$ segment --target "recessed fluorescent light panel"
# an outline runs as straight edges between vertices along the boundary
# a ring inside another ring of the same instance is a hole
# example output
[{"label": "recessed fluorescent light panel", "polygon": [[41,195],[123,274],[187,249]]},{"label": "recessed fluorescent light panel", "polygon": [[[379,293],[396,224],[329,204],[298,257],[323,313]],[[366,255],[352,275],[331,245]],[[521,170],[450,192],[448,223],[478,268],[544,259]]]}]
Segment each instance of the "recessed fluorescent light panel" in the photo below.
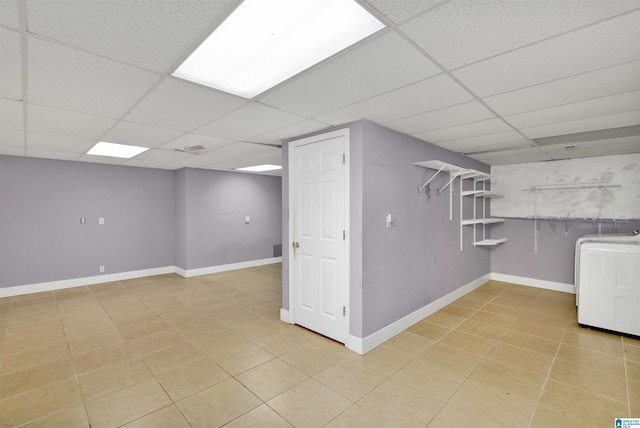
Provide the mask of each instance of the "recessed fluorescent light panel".
[{"label": "recessed fluorescent light panel", "polygon": [[105,142],[99,142],[86,153],[90,155],[105,156],[121,158],[131,158],[145,151],[149,150],[150,148]]},{"label": "recessed fluorescent light panel", "polygon": [[277,165],[265,164],[264,165],[250,166],[251,167],[236,168],[236,170],[241,171],[259,172],[263,172],[277,170],[282,169],[282,167]]},{"label": "recessed fluorescent light panel", "polygon": [[174,72],[174,76],[247,98],[251,98],[276,85],[383,28],[383,24],[353,0],[245,0],[236,9]]}]

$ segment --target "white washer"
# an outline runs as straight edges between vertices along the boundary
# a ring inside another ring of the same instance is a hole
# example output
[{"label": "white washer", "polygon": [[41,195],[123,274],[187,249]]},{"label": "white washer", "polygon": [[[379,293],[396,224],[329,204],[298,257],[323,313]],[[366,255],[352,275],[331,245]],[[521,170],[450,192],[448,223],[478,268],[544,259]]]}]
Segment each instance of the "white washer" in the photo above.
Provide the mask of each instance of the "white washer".
[{"label": "white washer", "polygon": [[578,306],[578,321],[580,325],[600,328],[625,334],[640,336],[640,235],[605,235],[601,236],[587,236],[579,239],[576,244],[576,302]]}]

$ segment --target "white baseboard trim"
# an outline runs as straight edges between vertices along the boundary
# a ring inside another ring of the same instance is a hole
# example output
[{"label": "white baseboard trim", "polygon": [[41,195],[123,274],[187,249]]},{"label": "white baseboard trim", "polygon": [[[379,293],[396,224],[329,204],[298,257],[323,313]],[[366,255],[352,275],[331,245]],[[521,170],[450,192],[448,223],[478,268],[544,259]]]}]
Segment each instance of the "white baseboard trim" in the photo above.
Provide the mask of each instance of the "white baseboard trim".
[{"label": "white baseboard trim", "polygon": [[42,292],[52,291],[82,286],[147,277],[157,275],[176,273],[184,277],[190,277],[265,265],[270,264],[278,263],[282,261],[281,257],[263,259],[197,269],[187,270],[174,266],[170,266],[133,271],[87,277],[77,278],[40,283],[0,288],[0,298]]},{"label": "white baseboard trim", "polygon": [[531,278],[510,275],[497,273],[491,273],[491,279],[493,280],[512,283],[522,285],[563,292],[575,294],[575,288],[574,284],[561,283]]},{"label": "white baseboard trim", "polygon": [[461,297],[477,288],[487,282],[491,279],[491,274],[486,274],[427,305],[400,319],[370,335],[363,339],[352,336],[349,336],[346,344],[347,348],[362,355],[366,353],[434,313]]},{"label": "white baseboard trim", "polygon": [[172,273],[176,272],[175,266],[168,266],[164,267],[147,269],[88,277],[77,278],[40,283],[0,288],[0,297],[8,297],[34,293],[52,291],[82,286],[125,280]]},{"label": "white baseboard trim", "polygon": [[280,320],[287,323],[292,324],[293,324],[292,320],[291,319],[290,311],[286,309],[282,308],[280,310]]},{"label": "white baseboard trim", "polygon": [[185,270],[180,268],[176,268],[175,272],[184,277],[192,277],[197,276],[217,273],[241,269],[266,265],[271,264],[279,263],[282,261],[282,257],[275,257],[273,258],[261,259],[235,263],[194,269]]}]

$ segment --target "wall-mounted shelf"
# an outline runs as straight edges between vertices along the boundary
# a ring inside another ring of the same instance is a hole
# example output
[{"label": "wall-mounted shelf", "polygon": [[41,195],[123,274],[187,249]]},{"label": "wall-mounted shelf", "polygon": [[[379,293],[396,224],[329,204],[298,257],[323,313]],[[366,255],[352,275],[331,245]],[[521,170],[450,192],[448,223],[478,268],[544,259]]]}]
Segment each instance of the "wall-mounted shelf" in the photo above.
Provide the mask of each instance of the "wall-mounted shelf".
[{"label": "wall-mounted shelf", "polygon": [[469,196],[484,197],[488,198],[493,197],[498,197],[503,196],[503,194],[486,190],[472,190],[468,191],[464,191],[462,192],[462,196]]},{"label": "wall-mounted shelf", "polygon": [[[427,186],[442,172],[449,174],[449,179],[447,183],[436,191],[438,195],[449,186],[450,206],[450,220],[453,220],[452,206],[453,190],[453,183],[456,178],[460,178],[460,250],[463,251],[463,230],[464,226],[473,226],[473,235],[474,239],[472,243],[474,246],[494,246],[506,242],[506,238],[496,239],[486,238],[486,225],[504,222],[504,219],[498,218],[490,218],[486,217],[486,199],[503,195],[489,190],[486,183],[491,179],[491,175],[481,171],[461,167],[437,160],[431,160],[413,163],[413,165],[437,171],[426,182],[418,187],[419,193]],[[463,208],[465,197],[472,197],[473,205],[473,219],[464,219],[463,212]],[[464,180],[473,179],[473,188],[470,190],[464,190]],[[482,239],[477,239],[476,226],[482,226]],[[482,208],[479,216],[476,201],[480,197]]]},{"label": "wall-mounted shelf", "polygon": [[[483,173],[475,175],[461,175],[460,210],[460,249],[463,250],[463,230],[464,226],[473,226],[473,246],[496,246],[506,242],[506,238],[495,239],[487,238],[486,234],[486,225],[496,224],[504,222],[504,218],[492,218],[486,216],[487,210],[486,199],[503,195],[487,189],[487,183],[491,178],[490,174]],[[473,218],[469,219],[464,218],[463,209],[465,200],[471,200],[473,205]],[[464,180],[473,178],[473,184],[471,190],[464,190]],[[481,226],[481,239],[478,239],[478,234],[477,226]]]},{"label": "wall-mounted shelf", "polygon": [[507,238],[503,238],[499,239],[487,239],[479,241],[474,242],[473,245],[476,246],[495,246],[500,244],[506,242]]},{"label": "wall-mounted shelf", "polygon": [[500,218],[481,218],[477,219],[473,219],[461,220],[461,224],[464,226],[465,225],[484,225],[489,224],[500,223],[504,222],[504,219]]}]

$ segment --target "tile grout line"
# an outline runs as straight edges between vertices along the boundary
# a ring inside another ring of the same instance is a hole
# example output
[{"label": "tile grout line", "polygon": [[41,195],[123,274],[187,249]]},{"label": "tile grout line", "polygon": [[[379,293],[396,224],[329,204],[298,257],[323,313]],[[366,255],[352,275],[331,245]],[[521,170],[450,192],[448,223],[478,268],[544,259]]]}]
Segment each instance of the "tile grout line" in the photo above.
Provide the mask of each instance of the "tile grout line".
[{"label": "tile grout line", "polygon": [[629,376],[627,368],[627,362],[625,348],[626,348],[625,344],[624,337],[621,336],[622,345],[623,349],[623,361],[625,369],[625,381],[627,397],[628,415],[631,419],[631,407],[629,383]]},{"label": "tile grout line", "polygon": [[[459,409],[455,406],[449,403],[451,399],[455,396],[462,386],[469,381],[474,372],[476,371],[478,366],[487,358],[488,353],[482,357],[478,364],[469,374],[466,378],[461,384],[451,395],[444,405],[434,416],[432,420],[436,418],[441,411],[448,405],[463,412],[466,410],[462,409]],[[508,285],[508,287],[501,291],[486,302],[479,308],[468,308],[470,309],[474,309],[474,312],[463,321],[456,325],[455,327],[451,328],[449,332],[438,339],[435,343],[439,343],[443,338],[447,336],[466,321],[479,312],[486,306],[506,291],[512,287]],[[479,417],[477,418],[481,420],[490,424],[491,425],[496,426],[492,421],[488,421],[485,419]],[[474,336],[486,339],[485,337],[481,336],[471,333],[466,333]],[[452,305],[455,301],[451,303]]]},{"label": "tile grout line", "polygon": [[562,345],[562,341],[567,333],[566,325],[562,337],[559,343],[552,361],[548,371],[544,382],[536,401],[536,405],[530,419],[528,427],[531,428],[536,413],[540,404],[541,399],[543,395],[547,384],[550,378],[550,375],[555,365],[556,360],[559,353],[559,350]]}]

